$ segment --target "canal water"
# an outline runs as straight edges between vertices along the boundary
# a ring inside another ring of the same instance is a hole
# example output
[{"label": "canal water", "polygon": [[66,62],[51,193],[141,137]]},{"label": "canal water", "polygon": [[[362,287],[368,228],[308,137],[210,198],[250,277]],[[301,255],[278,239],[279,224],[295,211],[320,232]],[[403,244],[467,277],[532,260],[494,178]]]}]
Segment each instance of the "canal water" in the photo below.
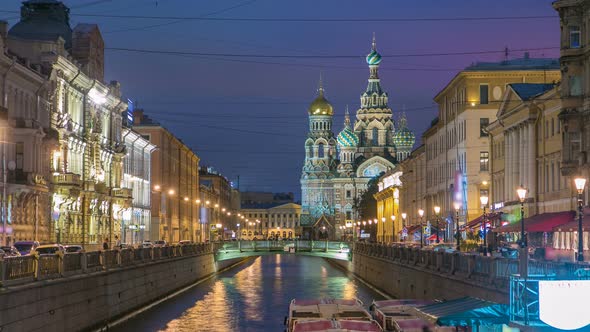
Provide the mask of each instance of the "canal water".
[{"label": "canal water", "polygon": [[258,257],[201,283],[193,288],[138,315],[122,324],[115,327],[113,331],[213,331],[217,332],[234,331],[270,331],[275,332],[284,330],[284,318],[287,314],[289,301],[294,298],[319,298],[323,297],[344,298],[359,298],[367,306],[375,299],[383,299],[383,297],[360,282],[321,258],[315,257],[278,254]]}]

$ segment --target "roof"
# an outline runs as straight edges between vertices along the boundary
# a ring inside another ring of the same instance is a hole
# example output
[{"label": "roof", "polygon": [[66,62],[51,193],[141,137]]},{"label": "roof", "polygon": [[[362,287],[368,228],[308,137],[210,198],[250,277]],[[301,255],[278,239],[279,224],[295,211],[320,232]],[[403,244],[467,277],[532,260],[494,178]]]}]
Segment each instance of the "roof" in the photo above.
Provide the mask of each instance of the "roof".
[{"label": "roof", "polygon": [[[562,225],[574,220],[575,216],[575,211],[566,211],[562,212],[546,213],[536,215],[524,219],[525,231],[530,232],[552,232],[555,227]],[[504,232],[517,232],[521,230],[521,220],[498,228],[493,229],[493,232],[503,233]]]},{"label": "roof", "polygon": [[69,24],[69,8],[61,2],[53,0],[35,0],[33,1],[26,1],[22,3],[20,21],[11,28],[8,33],[9,36],[19,38],[31,40],[56,41],[58,37],[64,38],[66,50],[71,47],[72,37],[72,30]]},{"label": "roof", "polygon": [[507,70],[505,71],[514,70],[528,70],[551,69],[557,70],[560,69],[559,60],[555,58],[531,58],[525,53],[525,57],[497,62],[478,62],[465,68],[464,71],[492,71]]},{"label": "roof", "polygon": [[[482,215],[470,221],[465,225],[461,228],[479,228],[484,218],[484,216]],[[487,224],[496,220],[502,219],[501,218],[504,212],[492,212],[486,214],[487,222]]]},{"label": "roof", "polygon": [[513,83],[509,85],[512,89],[519,97],[521,100],[526,101],[532,99],[537,96],[541,95],[546,92],[554,88],[557,85],[552,83],[551,84],[537,83]]},{"label": "roof", "polygon": [[473,324],[487,323],[498,324],[508,324],[509,320],[508,313],[508,306],[471,297],[464,297],[444,302],[413,308],[417,315],[424,318],[441,325],[448,326],[469,326]]}]

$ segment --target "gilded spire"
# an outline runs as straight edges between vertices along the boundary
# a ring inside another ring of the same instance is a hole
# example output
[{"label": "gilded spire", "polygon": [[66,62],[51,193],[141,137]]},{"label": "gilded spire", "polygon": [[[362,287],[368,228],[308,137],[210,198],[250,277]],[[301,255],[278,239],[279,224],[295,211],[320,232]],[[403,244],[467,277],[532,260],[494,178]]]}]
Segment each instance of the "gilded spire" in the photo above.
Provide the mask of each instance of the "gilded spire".
[{"label": "gilded spire", "polygon": [[320,96],[323,96],[324,92],[323,85],[322,73],[320,70],[320,74],[318,86],[318,91]]},{"label": "gilded spire", "polygon": [[375,51],[376,51],[376,41],[375,32],[373,32],[372,46],[372,50]]}]

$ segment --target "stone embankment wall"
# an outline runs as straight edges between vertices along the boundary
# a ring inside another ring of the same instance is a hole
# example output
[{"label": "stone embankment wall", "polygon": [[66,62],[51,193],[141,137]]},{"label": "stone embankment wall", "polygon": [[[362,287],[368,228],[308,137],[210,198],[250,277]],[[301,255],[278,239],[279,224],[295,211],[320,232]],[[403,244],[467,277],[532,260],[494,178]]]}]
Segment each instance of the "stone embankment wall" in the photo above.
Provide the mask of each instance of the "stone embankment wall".
[{"label": "stone embankment wall", "polygon": [[220,270],[233,265],[244,259],[237,259],[220,262],[215,262],[213,252],[206,252],[157,260],[152,260],[95,271],[90,271],[52,279],[33,281],[18,285],[4,287],[0,289],[0,331],[76,331],[94,328],[100,328],[116,318],[154,302],[181,288],[188,286],[213,274]]}]

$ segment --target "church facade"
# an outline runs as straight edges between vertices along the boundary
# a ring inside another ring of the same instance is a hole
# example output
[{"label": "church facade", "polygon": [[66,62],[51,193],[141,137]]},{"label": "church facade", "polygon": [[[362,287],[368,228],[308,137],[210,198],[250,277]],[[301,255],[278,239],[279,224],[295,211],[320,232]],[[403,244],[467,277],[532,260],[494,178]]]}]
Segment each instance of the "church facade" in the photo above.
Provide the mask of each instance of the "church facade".
[{"label": "church facade", "polygon": [[376,48],[375,38],[373,40],[372,49],[365,59],[370,69],[367,88],[360,96],[360,105],[353,124],[346,109],[344,127],[338,135],[334,135],[333,126],[334,109],[325,96],[325,92],[321,81],[318,91],[318,95],[308,108],[309,130],[305,143],[305,158],[301,178],[302,200],[301,225],[303,238],[320,239],[340,239],[353,234],[353,223],[357,221],[356,206],[362,194],[367,189],[369,181],[383,173],[396,169],[398,163],[409,156],[415,142],[415,136],[408,128],[404,113],[395,124],[392,110],[388,105],[388,95],[382,88],[378,71],[382,59]]}]

